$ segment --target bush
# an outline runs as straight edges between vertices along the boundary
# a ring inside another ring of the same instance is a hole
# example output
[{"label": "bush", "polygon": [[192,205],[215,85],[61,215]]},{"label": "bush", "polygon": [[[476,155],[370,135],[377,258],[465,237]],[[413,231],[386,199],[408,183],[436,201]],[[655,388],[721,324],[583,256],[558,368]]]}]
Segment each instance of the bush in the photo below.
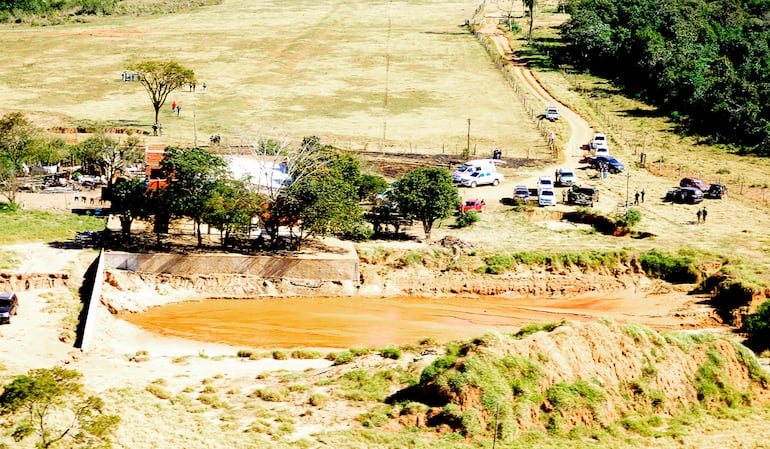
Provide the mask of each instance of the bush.
[{"label": "bush", "polygon": [[494,255],[485,258],[484,260],[486,264],[486,266],[482,268],[485,273],[492,274],[500,274],[504,273],[513,267],[515,262],[513,257],[501,255]]},{"label": "bush", "polygon": [[344,351],[336,353],[329,353],[326,358],[327,360],[331,360],[334,365],[340,365],[344,364],[349,363],[353,360],[353,354],[349,351]]},{"label": "bush", "polygon": [[401,358],[401,350],[395,347],[391,346],[390,347],[384,348],[379,350],[382,356],[382,357],[397,360]]},{"label": "bush", "polygon": [[371,226],[365,223],[360,223],[348,230],[344,233],[344,237],[349,240],[357,241],[361,241],[368,240],[374,235],[374,231]]},{"label": "bush", "polygon": [[462,211],[458,213],[455,223],[455,227],[459,228],[463,228],[471,226],[480,220],[479,215],[474,211]]},{"label": "bush", "polygon": [[636,209],[628,209],[625,214],[617,214],[615,222],[617,227],[624,229],[631,229],[640,222],[642,217],[640,212]]},{"label": "bush", "polygon": [[648,276],[660,278],[673,283],[697,283],[700,277],[700,272],[694,264],[692,257],[688,256],[675,257],[666,255],[653,249],[639,256],[640,263],[643,269]]},{"label": "bush", "polygon": [[755,313],[748,315],[745,319],[743,327],[744,331],[751,334],[770,331],[770,301],[765,301],[760,305]]}]

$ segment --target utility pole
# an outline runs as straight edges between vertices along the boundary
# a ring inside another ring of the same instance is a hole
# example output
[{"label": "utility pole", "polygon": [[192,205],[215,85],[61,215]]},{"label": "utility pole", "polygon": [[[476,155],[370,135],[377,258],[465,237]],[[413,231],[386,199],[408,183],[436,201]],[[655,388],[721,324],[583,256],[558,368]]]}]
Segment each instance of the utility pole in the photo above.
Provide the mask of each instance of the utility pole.
[{"label": "utility pole", "polygon": [[626,196],[626,201],[625,205],[626,213],[628,212],[629,204],[629,189],[630,175],[630,171],[628,171],[626,177],[627,177]]},{"label": "utility pole", "polygon": [[470,132],[471,120],[469,117],[467,120],[468,124],[467,135],[467,149],[469,153],[470,151]]},{"label": "utility pole", "polygon": [[196,114],[193,110],[193,116],[194,136],[194,148],[196,148],[198,147],[197,140],[197,131],[196,118]]}]

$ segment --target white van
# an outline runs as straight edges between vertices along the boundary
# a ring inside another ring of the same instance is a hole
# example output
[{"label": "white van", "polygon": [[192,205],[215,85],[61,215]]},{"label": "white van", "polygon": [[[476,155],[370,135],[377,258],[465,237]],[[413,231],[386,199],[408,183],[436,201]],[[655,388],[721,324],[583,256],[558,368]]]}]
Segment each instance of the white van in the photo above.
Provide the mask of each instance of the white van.
[{"label": "white van", "polygon": [[475,160],[470,160],[456,169],[453,173],[452,176],[454,182],[461,182],[465,178],[469,178],[473,173],[482,171],[489,172],[496,172],[495,159],[477,159]]}]

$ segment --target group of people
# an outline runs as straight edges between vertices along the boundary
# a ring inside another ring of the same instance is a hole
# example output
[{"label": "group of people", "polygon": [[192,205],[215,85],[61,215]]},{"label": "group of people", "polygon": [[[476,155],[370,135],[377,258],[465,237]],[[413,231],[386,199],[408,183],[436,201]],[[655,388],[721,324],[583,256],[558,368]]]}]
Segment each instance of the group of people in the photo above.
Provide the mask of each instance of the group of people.
[{"label": "group of people", "polygon": [[[189,85],[189,90],[190,92],[194,92],[196,91],[197,83],[195,82],[190,82]],[[206,93],[207,89],[207,87],[206,83],[203,83],[202,88],[203,86],[203,93]]]},{"label": "group of people", "polygon": [[697,217],[697,223],[701,223],[701,222],[705,223],[707,216],[708,212],[706,208],[704,206],[703,209],[699,209],[696,213]]},{"label": "group of people", "polygon": [[640,191],[635,192],[634,199],[634,205],[638,205],[640,204],[640,200],[641,198],[641,203],[644,203],[645,193],[644,189]]},{"label": "group of people", "polygon": [[181,105],[179,104],[175,101],[173,101],[172,106],[172,111],[175,112],[176,112],[177,116],[180,116],[181,112]]},{"label": "group of people", "polygon": [[130,73],[127,71],[123,71],[121,75],[122,79],[123,82],[139,80],[141,80],[141,71]]}]

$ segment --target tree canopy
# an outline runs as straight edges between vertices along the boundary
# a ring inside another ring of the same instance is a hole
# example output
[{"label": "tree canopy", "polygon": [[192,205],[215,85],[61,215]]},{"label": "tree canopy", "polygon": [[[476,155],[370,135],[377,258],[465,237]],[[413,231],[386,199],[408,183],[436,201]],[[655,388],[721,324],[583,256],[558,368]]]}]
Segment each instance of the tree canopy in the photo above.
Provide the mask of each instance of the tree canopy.
[{"label": "tree canopy", "polygon": [[0,398],[0,414],[12,419],[4,422],[4,426],[9,427],[11,437],[18,443],[33,434],[37,436],[37,448],[66,447],[110,447],[110,436],[120,421],[119,416],[103,414],[104,401],[97,396],[87,396],[80,381],[82,375],[77,371],[56,367],[51,369],[33,369],[26,375],[17,376],[5,386]]},{"label": "tree canopy", "polygon": [[572,18],[561,28],[574,64],[611,78],[635,95],[659,105],[672,116],[694,131],[740,145],[758,154],[770,156],[770,1],[709,1],[701,0],[657,2],[638,0],[611,2],[600,0],[570,0],[566,7]]},{"label": "tree canopy", "polygon": [[226,163],[224,159],[200,148],[184,149],[172,147],[167,149],[161,164],[163,171],[168,174],[170,180],[168,189],[173,215],[190,217],[195,224],[199,247],[202,242],[201,231],[200,227],[205,209],[205,205],[215,190],[217,183],[224,179],[226,174]]},{"label": "tree canopy", "polygon": [[431,167],[423,167],[411,171],[398,180],[390,196],[391,200],[395,203],[400,211],[405,215],[414,217],[421,221],[426,236],[429,240],[432,228],[437,220],[449,217],[460,206],[460,199],[457,189],[453,184],[451,175],[446,169]]},{"label": "tree canopy", "polygon": [[174,61],[144,61],[130,64],[127,69],[140,74],[139,81],[148,93],[155,112],[155,123],[159,123],[159,112],[165,103],[170,93],[178,89],[183,86],[196,81],[194,71],[185,67]]}]

